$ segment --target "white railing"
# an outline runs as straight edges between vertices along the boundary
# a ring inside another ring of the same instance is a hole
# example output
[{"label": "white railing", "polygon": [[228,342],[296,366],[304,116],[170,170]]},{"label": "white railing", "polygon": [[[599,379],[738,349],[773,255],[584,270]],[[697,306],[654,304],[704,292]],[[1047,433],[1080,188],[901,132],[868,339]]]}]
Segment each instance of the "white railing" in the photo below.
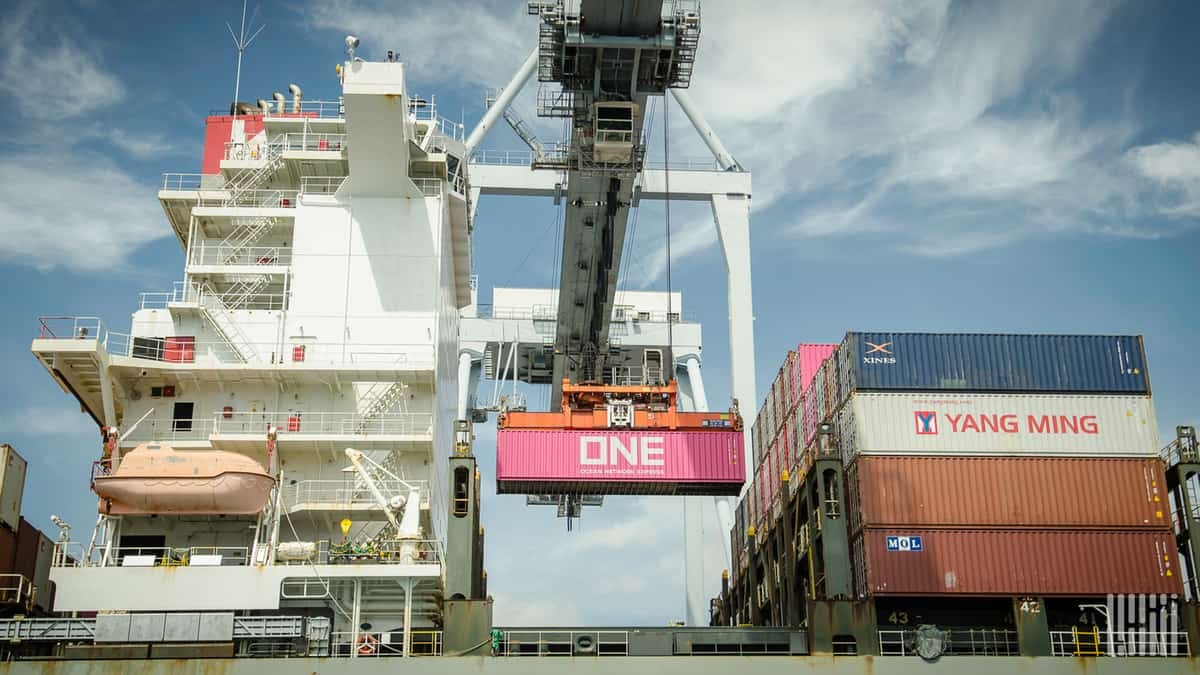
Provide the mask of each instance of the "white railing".
[{"label": "white railing", "polygon": [[266,113],[265,117],[274,119],[285,118],[314,118],[331,119],[344,117],[344,108],[341,100],[317,100],[301,100],[299,112],[292,112],[292,102],[286,103],[284,112],[276,112],[273,107],[271,112]]},{"label": "white railing", "polygon": [[340,152],[347,148],[348,135],[343,133],[316,133],[290,132],[283,135],[283,151],[290,151]]},{"label": "white railing", "polygon": [[127,434],[124,440],[132,443],[151,442],[196,441],[207,441],[213,432],[215,423],[212,418],[193,418],[189,419],[172,419],[168,420],[156,419],[143,420]]},{"label": "white railing", "polygon": [[[1016,631],[1004,629],[976,628],[945,628],[947,642],[944,655],[973,656],[1014,656],[1020,654]],[[905,656],[917,654],[912,645],[915,631],[911,629],[878,630],[881,656]]]},{"label": "white railing", "polygon": [[212,265],[259,266],[290,265],[292,258],[292,247],[270,246],[255,246],[237,247],[215,241],[202,241],[193,242],[189,263],[193,265]]},{"label": "white railing", "polygon": [[[537,305],[526,307],[498,307],[486,303],[477,305],[477,318],[512,319],[523,319],[539,321],[557,321],[557,305]],[[668,323],[691,323],[699,321],[695,314],[689,312],[641,311],[623,306],[614,308],[611,320],[617,323]]]},{"label": "white railing", "polygon": [[248,189],[231,192],[225,189],[201,193],[196,206],[208,207],[280,208],[296,208],[299,191],[288,189]]},{"label": "white railing", "polygon": [[[531,166],[537,157],[532,151],[524,150],[505,151],[495,150],[477,150],[471,157],[471,164],[514,166]],[[669,163],[658,160],[648,160],[644,162],[644,169],[660,170],[667,169],[685,171],[722,171],[718,163],[711,157],[672,158]]]},{"label": "white railing", "polygon": [[426,436],[432,433],[433,418],[432,413],[383,413],[369,417],[355,412],[219,412],[215,414],[214,435],[243,434],[265,435],[268,427],[273,426],[277,428],[281,440],[291,436],[319,435],[360,436],[396,435]]},{"label": "white railing", "polygon": [[1133,630],[1133,631],[1113,633],[1111,648],[1107,631],[1050,631],[1051,650],[1053,656],[1178,657],[1190,656],[1190,645],[1186,631],[1151,631]]},{"label": "white railing", "polygon": [[0,574],[0,604],[27,605],[33,596],[34,588],[32,582],[22,574]]},{"label": "white railing", "polygon": [[171,190],[190,191],[199,190],[201,186],[202,174],[198,173],[189,173],[167,172],[163,174],[161,190]]},{"label": "white railing", "polygon": [[628,631],[558,631],[554,630],[536,631],[508,630],[503,634],[498,655],[505,656],[567,656],[578,655],[577,640],[583,638],[595,641],[584,654],[590,654],[607,656],[628,655]]},{"label": "white railing", "polygon": [[[297,345],[274,342],[247,342],[243,344],[260,356],[253,363],[277,365],[372,365],[384,370],[432,366],[434,359],[434,346],[427,344],[326,343]],[[229,363],[244,363],[239,352],[223,339],[183,341],[172,337],[144,337],[106,331],[100,339],[108,354],[163,362],[219,365]],[[168,293],[166,298],[150,297],[145,299],[144,309],[165,306],[171,300]],[[256,304],[247,309],[261,309]]]},{"label": "white railing", "polygon": [[[331,632],[331,655],[337,657],[349,657],[356,652],[358,658],[389,657],[403,657],[404,630],[397,630],[388,632],[363,632],[339,631]],[[413,629],[409,649],[409,656],[442,656],[442,631],[436,630]]]},{"label": "white railing", "polygon": [[445,182],[442,178],[422,178],[418,177],[409,179],[416,185],[423,195],[428,196],[439,197],[443,195]]},{"label": "white railing", "polygon": [[100,318],[91,316],[43,316],[38,319],[40,328],[37,338],[42,339],[93,339],[103,341],[105,330]]},{"label": "white railing", "polygon": [[337,192],[347,179],[347,176],[306,176],[301,178],[301,194],[333,194]]},{"label": "white railing", "polygon": [[[355,485],[356,479],[329,480],[325,479],[298,480],[295,484],[286,486],[283,497],[284,505],[291,511],[302,505],[309,509],[327,509],[373,507],[378,503],[371,491],[362,485]],[[429,499],[428,480],[400,481],[387,479],[375,481],[384,494],[398,494],[407,496],[410,489],[418,489],[423,502]]]},{"label": "white railing", "polygon": [[237,299],[237,310],[282,310],[286,303],[286,294],[257,293],[248,300],[233,292],[223,294],[206,288],[200,285],[183,282],[175,282],[171,291],[147,291],[140,294],[140,309],[164,309],[173,304],[187,304],[202,305],[210,295],[222,303]]}]

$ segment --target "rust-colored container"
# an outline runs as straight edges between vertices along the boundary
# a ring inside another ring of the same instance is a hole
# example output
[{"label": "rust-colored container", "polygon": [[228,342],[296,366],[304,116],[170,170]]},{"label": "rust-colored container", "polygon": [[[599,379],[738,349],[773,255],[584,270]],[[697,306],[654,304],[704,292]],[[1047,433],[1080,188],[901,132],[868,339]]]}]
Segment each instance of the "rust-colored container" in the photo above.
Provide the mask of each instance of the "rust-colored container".
[{"label": "rust-colored container", "polygon": [[847,473],[849,505],[848,523],[853,533],[864,527],[955,527],[1137,529],[1170,528],[1163,466],[1158,460],[1113,458],[860,456]]},{"label": "rust-colored container", "polygon": [[944,530],[940,529],[867,529],[853,542],[855,581],[860,595],[886,596],[917,595],[963,595],[1100,596],[1125,593],[1182,593],[1174,540],[1170,531],[1004,530]]},{"label": "rust-colored container", "polygon": [[0,574],[8,574],[13,573],[15,564],[17,537],[16,533],[4,526],[0,526]]}]

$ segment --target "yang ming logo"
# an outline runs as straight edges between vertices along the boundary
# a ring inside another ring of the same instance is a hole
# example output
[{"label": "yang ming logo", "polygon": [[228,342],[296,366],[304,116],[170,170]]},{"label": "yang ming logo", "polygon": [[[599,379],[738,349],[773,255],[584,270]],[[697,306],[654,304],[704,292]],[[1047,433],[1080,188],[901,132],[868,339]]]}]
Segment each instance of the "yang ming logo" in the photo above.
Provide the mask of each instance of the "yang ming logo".
[{"label": "yang ming logo", "polygon": [[[892,341],[877,344],[864,340],[864,350],[863,363],[867,365],[889,365],[897,362],[891,349]],[[879,356],[871,356],[877,354]]]},{"label": "yang ming logo", "polygon": [[938,435],[937,413],[934,411],[915,411],[914,415],[917,435]]}]

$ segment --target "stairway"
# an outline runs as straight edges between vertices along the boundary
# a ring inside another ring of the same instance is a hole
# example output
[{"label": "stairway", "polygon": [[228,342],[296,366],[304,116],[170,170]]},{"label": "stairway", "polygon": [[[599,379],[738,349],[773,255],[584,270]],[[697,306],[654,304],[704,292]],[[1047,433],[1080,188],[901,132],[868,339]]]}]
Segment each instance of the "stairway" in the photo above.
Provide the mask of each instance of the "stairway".
[{"label": "stairway", "polygon": [[[545,146],[536,136],[532,128],[510,105],[503,113],[503,117],[512,129],[533,152],[536,160],[545,156]],[[490,108],[495,102],[503,90],[497,89],[487,91],[485,98],[485,108]]]},{"label": "stairway", "polygon": [[247,218],[235,218],[237,225],[231,233],[217,244],[223,264],[235,264],[241,253],[261,240],[275,225],[278,219],[264,216],[258,216]]},{"label": "stairway", "polygon": [[400,382],[381,382],[375,384],[361,399],[358,407],[360,414],[355,430],[356,435],[365,433],[372,422],[379,418],[383,414],[389,412],[396,404],[402,400],[406,386]]},{"label": "stairway", "polygon": [[260,189],[276,172],[283,165],[283,154],[284,142],[282,136],[278,136],[265,145],[263,155],[264,163],[257,167],[241,171],[225,184],[225,190],[229,192],[229,196],[224,201],[224,206],[235,206],[242,205],[248,195],[254,190]]},{"label": "stairway", "polygon": [[[258,362],[260,358],[253,344],[240,329],[230,311],[235,308],[228,306],[209,284],[205,283],[200,288],[198,303],[202,309],[202,313],[216,332],[233,352],[244,362]],[[257,281],[252,283],[265,282],[266,276],[256,277]]]}]

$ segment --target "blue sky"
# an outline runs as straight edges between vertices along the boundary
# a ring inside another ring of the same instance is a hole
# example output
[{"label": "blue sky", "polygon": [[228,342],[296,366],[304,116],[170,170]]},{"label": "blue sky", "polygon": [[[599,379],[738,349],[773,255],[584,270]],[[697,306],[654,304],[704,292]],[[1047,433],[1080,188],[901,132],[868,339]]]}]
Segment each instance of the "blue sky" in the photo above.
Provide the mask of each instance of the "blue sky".
[{"label": "blue sky", "polygon": [[[1194,337],[1200,330],[1196,261],[1200,248],[1200,90],[1195,86],[1200,5],[1190,2],[708,2],[692,94],[733,154],[754,172],[753,254],[758,388],[763,391],[786,351],[800,341],[837,341],[846,330],[948,330],[1141,333],[1145,335],[1163,440],[1175,424],[1200,422]],[[25,513],[40,527],[57,511],[85,532],[95,518],[86,469],[97,450],[95,431],[27,351],[40,314],[93,314],[124,331],[140,290],[165,289],[181,277],[182,254],[153,195],[162,171],[198,171],[205,114],[227,107],[233,91],[234,53],[223,21],[237,19],[239,2],[8,2],[0,12],[0,98],[9,120],[0,155],[0,272],[6,321],[0,327],[0,361],[8,384],[0,393],[0,437],[31,459]],[[437,97],[441,115],[472,124],[482,112],[482,88],[503,85],[535,41],[537,27],[520,2],[267,1],[260,8],[268,27],[246,54],[241,98],[253,101],[296,81],[310,99],[336,97],[342,35],[356,32],[369,59],[394,48],[410,66],[410,90]],[[501,622],[657,624],[682,616],[681,505],[666,499],[612,499],[571,534],[546,510],[527,510],[518,498],[488,496],[488,573]],[[705,380],[714,406],[729,401],[723,264],[706,208],[681,204],[672,209],[673,285],[705,326]],[[553,207],[548,201],[495,198],[479,205],[474,258],[483,288],[553,283]],[[623,288],[665,289],[661,207],[645,206],[621,276]],[[678,114],[671,114],[672,157],[703,156],[704,150]],[[485,147],[520,148],[508,129],[497,129]],[[489,470],[491,430],[482,429],[476,452]],[[661,149],[662,106],[656,106],[651,156]],[[532,86],[517,104],[532,119]],[[557,125],[537,124],[544,138],[555,140]]]}]

